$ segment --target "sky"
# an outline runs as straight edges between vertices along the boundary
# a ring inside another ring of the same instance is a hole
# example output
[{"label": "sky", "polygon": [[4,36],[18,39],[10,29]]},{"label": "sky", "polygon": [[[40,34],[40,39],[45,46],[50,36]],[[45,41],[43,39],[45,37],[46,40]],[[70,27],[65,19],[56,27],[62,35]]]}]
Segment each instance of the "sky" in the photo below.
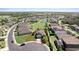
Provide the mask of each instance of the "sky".
[{"label": "sky", "polygon": [[0,8],[0,12],[79,12],[79,8]]}]

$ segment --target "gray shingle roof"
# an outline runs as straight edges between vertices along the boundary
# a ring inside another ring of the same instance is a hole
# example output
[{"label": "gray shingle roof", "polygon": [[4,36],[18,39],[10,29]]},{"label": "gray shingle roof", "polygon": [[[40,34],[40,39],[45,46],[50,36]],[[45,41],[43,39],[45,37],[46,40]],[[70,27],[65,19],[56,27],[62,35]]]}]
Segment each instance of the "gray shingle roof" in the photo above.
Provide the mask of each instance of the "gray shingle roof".
[{"label": "gray shingle roof", "polygon": [[31,30],[30,32],[29,27],[27,23],[26,22],[22,22],[24,23],[19,24],[19,29],[18,27],[19,34],[26,34],[31,33]]}]

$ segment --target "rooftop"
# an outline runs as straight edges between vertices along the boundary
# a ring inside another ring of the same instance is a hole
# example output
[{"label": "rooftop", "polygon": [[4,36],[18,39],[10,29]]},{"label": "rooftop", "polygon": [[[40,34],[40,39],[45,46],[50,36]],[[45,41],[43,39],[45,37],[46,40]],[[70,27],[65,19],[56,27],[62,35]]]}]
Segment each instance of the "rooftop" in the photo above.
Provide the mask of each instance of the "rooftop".
[{"label": "rooftop", "polygon": [[19,30],[18,28],[19,34],[24,34],[31,33],[31,30],[30,32],[29,27],[27,23],[26,22],[22,22],[24,23],[19,24]]},{"label": "rooftop", "polygon": [[[64,43],[65,41],[66,47],[70,48],[74,47],[79,48],[79,39],[74,36],[73,36],[69,34],[64,30],[59,31],[61,30],[54,30],[59,39],[63,39]],[[55,27],[58,29],[59,29],[59,26]]]},{"label": "rooftop", "polygon": [[79,29],[79,26],[77,25],[71,25],[74,27],[78,29]]}]

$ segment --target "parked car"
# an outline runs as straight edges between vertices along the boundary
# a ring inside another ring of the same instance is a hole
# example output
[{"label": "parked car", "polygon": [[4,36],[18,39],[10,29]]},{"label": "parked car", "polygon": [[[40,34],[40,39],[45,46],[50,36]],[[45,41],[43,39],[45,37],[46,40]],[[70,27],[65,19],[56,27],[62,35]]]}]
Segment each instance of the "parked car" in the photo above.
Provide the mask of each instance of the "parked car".
[{"label": "parked car", "polygon": [[24,46],[26,44],[24,43],[23,43],[19,46]]}]

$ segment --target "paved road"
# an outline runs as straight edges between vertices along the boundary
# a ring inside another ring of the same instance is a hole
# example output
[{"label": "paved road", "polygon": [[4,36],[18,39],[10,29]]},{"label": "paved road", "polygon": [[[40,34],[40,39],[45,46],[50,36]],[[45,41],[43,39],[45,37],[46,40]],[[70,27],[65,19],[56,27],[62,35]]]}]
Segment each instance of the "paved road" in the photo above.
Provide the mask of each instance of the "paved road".
[{"label": "paved road", "polygon": [[16,45],[10,41],[14,41],[13,37],[13,33],[16,26],[17,25],[13,25],[8,32],[8,38],[7,36],[8,40],[8,45],[9,51],[48,51],[49,50],[44,44],[34,43],[36,42],[27,43],[26,45],[22,46]]},{"label": "paved road", "polygon": [[15,25],[11,27],[8,33],[8,47],[10,51],[17,50],[18,48],[19,47],[10,41],[13,41],[13,33],[16,26]]}]

